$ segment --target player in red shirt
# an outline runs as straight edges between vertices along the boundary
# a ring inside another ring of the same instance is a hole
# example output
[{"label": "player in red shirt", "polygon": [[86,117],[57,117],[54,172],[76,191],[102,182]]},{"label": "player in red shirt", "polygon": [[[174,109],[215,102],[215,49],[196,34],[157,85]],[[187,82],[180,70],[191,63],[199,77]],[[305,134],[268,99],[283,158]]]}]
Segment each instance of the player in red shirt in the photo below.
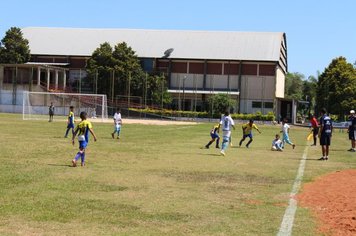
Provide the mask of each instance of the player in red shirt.
[{"label": "player in red shirt", "polygon": [[319,128],[318,122],[315,116],[316,115],[311,115],[310,118],[311,127],[313,134],[313,139],[314,143],[310,146],[316,146],[317,136],[318,136]]}]

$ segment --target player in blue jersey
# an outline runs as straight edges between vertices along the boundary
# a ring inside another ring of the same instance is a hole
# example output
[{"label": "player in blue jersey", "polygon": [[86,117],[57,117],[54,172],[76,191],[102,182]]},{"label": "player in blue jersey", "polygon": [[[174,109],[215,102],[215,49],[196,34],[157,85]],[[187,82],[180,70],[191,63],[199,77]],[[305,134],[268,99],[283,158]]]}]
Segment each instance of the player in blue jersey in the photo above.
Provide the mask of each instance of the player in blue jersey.
[{"label": "player in blue jersey", "polygon": [[219,134],[219,126],[217,125],[218,126],[214,126],[212,130],[210,132],[211,139],[207,145],[205,145],[205,148],[209,149],[209,146],[216,141],[216,148],[220,148],[219,145],[220,138],[218,132]]},{"label": "player in blue jersey", "polygon": [[223,137],[220,154],[223,156],[225,156],[225,152],[228,146],[229,140],[230,142],[231,132],[231,128],[233,128],[235,130],[234,122],[230,115],[228,111],[226,111],[224,115],[221,119],[218,128],[220,129],[221,126],[223,133]]},{"label": "player in blue jersey", "polygon": [[349,137],[350,142],[351,140],[351,147],[348,151],[352,152],[356,152],[356,119],[355,110],[351,110],[350,113],[349,119],[349,123],[348,132],[347,130]]},{"label": "player in blue jersey", "polygon": [[97,140],[96,136],[93,131],[91,122],[87,120],[87,113],[85,112],[81,112],[80,115],[81,121],[77,126],[74,133],[73,132],[72,143],[74,146],[74,140],[77,134],[78,135],[79,149],[79,151],[78,152],[72,161],[73,168],[74,167],[76,167],[78,159],[81,158],[81,166],[85,166],[85,150],[88,144],[89,140],[89,131],[93,136],[95,142]]},{"label": "player in blue jersey", "polygon": [[322,157],[317,160],[328,160],[329,158],[329,147],[331,143],[332,131],[333,127],[331,118],[328,116],[325,108],[321,109],[321,110],[320,127],[318,136],[320,141],[320,144],[322,148]]},{"label": "player in blue jersey", "polygon": [[69,112],[67,120],[67,129],[64,137],[67,138],[68,136],[69,130],[72,130],[72,135],[74,132],[74,108],[75,107],[71,106],[70,105]]}]

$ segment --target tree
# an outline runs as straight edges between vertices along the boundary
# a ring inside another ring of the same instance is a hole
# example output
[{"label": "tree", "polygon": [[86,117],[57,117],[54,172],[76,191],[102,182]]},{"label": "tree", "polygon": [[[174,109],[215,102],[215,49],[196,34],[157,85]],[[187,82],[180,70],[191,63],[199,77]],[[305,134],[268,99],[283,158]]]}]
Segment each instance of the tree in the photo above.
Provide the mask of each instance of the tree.
[{"label": "tree", "polygon": [[118,86],[116,86],[115,93],[123,95],[138,95],[142,94],[143,82],[144,73],[139,60],[134,50],[130,47],[124,42],[118,43],[115,47],[113,52],[115,76],[118,78]]},{"label": "tree", "polygon": [[319,110],[324,106],[330,113],[338,115],[340,119],[343,115],[347,113],[350,108],[356,107],[356,70],[352,64],[347,62],[346,58],[342,57],[337,58],[333,59],[329,66],[325,70],[319,77],[317,91],[317,106]]},{"label": "tree", "polygon": [[19,64],[21,64],[29,61],[30,57],[30,53],[29,44],[28,40],[23,38],[23,35],[20,28],[15,27],[11,27],[6,33],[5,37],[1,40],[0,47],[0,63]]},{"label": "tree", "polygon": [[150,75],[148,81],[149,79],[147,88],[150,93],[148,98],[155,104],[158,105],[158,104],[163,105],[171,104],[172,102],[172,98],[170,93],[168,93],[167,82],[167,81],[164,75]]},{"label": "tree", "polygon": [[91,58],[87,62],[86,68],[88,72],[89,77],[91,78],[93,83],[97,85],[98,90],[94,92],[106,94],[108,95],[111,94],[111,81],[114,65],[114,59],[112,55],[113,50],[109,43],[106,42],[102,44],[101,43],[100,47],[95,50],[92,54]]},{"label": "tree", "polygon": [[218,94],[211,96],[208,100],[209,108],[209,112],[213,113],[223,113],[227,110],[229,110],[235,106],[236,105],[236,101],[230,98],[231,97],[227,94]]},{"label": "tree", "polygon": [[300,100],[304,100],[302,91],[303,89],[303,83],[304,75],[296,72],[297,73],[287,73],[285,83],[285,92],[286,98]]},{"label": "tree", "polygon": [[302,93],[304,97],[305,100],[309,102],[309,108],[308,106],[309,111],[308,113],[312,112],[311,111],[315,106],[316,99],[317,83],[318,82],[316,78],[313,76],[309,76],[308,79],[303,81],[303,86]]},{"label": "tree", "polygon": [[133,96],[142,94],[143,81],[142,80],[144,74],[138,58],[132,48],[127,46],[125,42],[117,44],[113,49],[107,41],[93,52],[92,56],[87,63],[87,67],[88,73],[93,83],[97,83],[94,81],[97,75],[98,93],[107,93],[113,100],[116,95],[128,95]]}]

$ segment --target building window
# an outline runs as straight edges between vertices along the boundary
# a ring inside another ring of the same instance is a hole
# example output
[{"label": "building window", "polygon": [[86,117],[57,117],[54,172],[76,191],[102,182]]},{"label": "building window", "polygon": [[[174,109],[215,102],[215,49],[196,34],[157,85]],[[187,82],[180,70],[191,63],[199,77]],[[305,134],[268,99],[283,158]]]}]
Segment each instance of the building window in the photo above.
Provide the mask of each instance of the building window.
[{"label": "building window", "polygon": [[275,67],[277,66],[273,65],[259,65],[259,75],[262,76],[275,76],[275,69],[276,71]]},{"label": "building window", "polygon": [[185,62],[172,62],[172,68],[171,72],[176,73],[187,73],[187,63]]},{"label": "building window", "polygon": [[264,102],[264,108],[273,109],[273,102]]},{"label": "building window", "polygon": [[194,74],[204,74],[204,63],[192,62],[190,62],[189,65],[189,73]]},{"label": "building window", "polygon": [[224,75],[239,75],[239,69],[240,65],[238,64],[233,64],[225,63],[224,66]]},{"label": "building window", "polygon": [[257,64],[243,64],[242,67],[242,74],[245,75],[257,75]]},{"label": "building window", "polygon": [[253,101],[252,104],[252,108],[262,108],[262,102]]},{"label": "building window", "polygon": [[212,74],[221,75],[222,73],[222,63],[207,63],[207,74]]}]

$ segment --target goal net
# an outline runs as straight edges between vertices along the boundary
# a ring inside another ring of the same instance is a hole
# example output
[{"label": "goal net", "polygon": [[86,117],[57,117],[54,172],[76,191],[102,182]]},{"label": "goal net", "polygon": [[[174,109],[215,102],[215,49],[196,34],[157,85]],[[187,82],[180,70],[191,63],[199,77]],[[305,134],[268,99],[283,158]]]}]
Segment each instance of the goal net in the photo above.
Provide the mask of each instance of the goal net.
[{"label": "goal net", "polygon": [[49,108],[52,102],[54,109],[54,120],[61,120],[65,119],[69,112],[69,107],[72,106],[74,107],[74,112],[75,116],[79,116],[80,112],[84,111],[88,114],[88,118],[95,119],[102,119],[102,121],[108,118],[107,98],[106,95],[96,94],[87,94],[65,93],[41,92],[36,92],[24,91],[23,98],[23,120],[42,120],[49,119]]}]

